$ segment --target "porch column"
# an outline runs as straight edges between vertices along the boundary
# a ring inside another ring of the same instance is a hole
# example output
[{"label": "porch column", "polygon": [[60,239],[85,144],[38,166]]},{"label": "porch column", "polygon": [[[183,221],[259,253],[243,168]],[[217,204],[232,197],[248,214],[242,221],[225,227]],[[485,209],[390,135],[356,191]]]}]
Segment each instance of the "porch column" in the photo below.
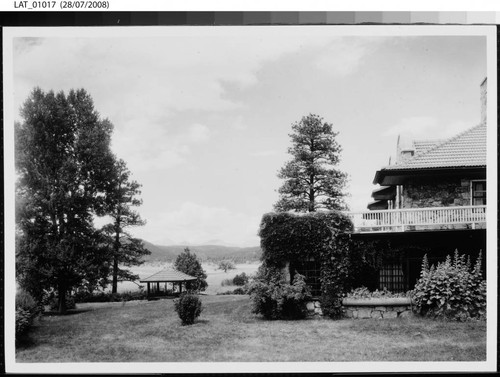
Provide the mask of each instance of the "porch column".
[{"label": "porch column", "polygon": [[150,293],[150,282],[147,282],[147,296],[149,299]]}]

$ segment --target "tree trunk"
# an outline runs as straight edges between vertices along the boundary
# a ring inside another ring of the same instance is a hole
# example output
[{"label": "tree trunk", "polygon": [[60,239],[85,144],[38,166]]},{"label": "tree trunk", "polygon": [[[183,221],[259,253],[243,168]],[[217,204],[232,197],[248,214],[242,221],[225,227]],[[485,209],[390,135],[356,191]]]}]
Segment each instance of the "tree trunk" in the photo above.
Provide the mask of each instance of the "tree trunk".
[{"label": "tree trunk", "polygon": [[112,294],[118,293],[117,292],[117,285],[118,279],[117,281],[118,269],[118,258],[115,256],[114,255],[113,262],[113,270],[112,289]]},{"label": "tree trunk", "polygon": [[309,200],[308,209],[309,212],[314,212],[315,210],[315,194],[313,186],[314,182],[314,177],[312,174],[310,177]]},{"label": "tree trunk", "polygon": [[117,288],[118,266],[118,257],[120,249],[120,212],[118,212],[115,229],[114,255],[113,260],[113,269],[112,290],[112,294],[118,293],[117,292]]},{"label": "tree trunk", "polygon": [[58,285],[58,310],[59,314],[66,314],[67,309],[66,306],[66,288],[65,284],[62,283]]}]

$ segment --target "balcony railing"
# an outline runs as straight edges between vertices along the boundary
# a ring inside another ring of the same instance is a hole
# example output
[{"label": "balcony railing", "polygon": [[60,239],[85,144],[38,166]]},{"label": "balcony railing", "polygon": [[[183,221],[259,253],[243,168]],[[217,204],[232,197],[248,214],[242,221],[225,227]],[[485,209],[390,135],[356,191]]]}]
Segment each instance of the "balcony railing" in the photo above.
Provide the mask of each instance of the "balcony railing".
[{"label": "balcony railing", "polygon": [[469,206],[439,207],[411,209],[375,210],[374,211],[352,212],[345,213],[350,217],[353,222],[356,233],[387,232],[400,232],[418,230],[464,229],[469,229],[484,228],[486,223],[486,205],[480,206]]}]

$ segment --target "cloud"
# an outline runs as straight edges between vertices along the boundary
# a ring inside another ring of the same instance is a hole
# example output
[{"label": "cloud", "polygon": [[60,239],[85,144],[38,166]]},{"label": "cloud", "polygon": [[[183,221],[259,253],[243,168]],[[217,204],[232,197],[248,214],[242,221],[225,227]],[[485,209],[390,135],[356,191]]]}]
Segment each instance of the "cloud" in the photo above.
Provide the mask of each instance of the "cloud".
[{"label": "cloud", "polygon": [[193,124],[189,129],[188,133],[188,137],[189,141],[190,141],[197,144],[201,144],[207,142],[210,138],[210,129],[206,126],[202,124]]},{"label": "cloud", "polygon": [[274,150],[262,150],[260,151],[256,151],[252,153],[251,152],[251,156],[260,157],[264,157],[273,156],[278,154],[278,151]]},{"label": "cloud", "polygon": [[367,57],[368,55],[372,53],[383,40],[383,38],[374,39],[369,42],[351,38],[337,38],[321,50],[314,62],[315,67],[333,76],[342,77],[348,76],[354,73]]},{"label": "cloud", "polygon": [[427,139],[444,139],[455,135],[475,125],[462,121],[456,121],[452,122],[446,121],[441,121],[434,117],[426,116],[420,116],[416,117],[410,117],[401,119],[398,123],[388,128],[383,134],[383,136],[394,136],[401,135],[402,138],[410,140]]},{"label": "cloud", "polygon": [[157,123],[152,124],[142,132],[137,132],[135,124],[128,123],[116,129],[113,138],[112,146],[115,153],[121,158],[125,158],[129,167],[133,171],[145,171],[169,169],[187,163],[193,147],[210,141],[210,129],[205,125],[197,123],[188,127],[177,129],[168,123],[161,124]]},{"label": "cloud", "polygon": [[242,246],[254,246],[259,244],[259,239],[257,235],[260,218],[256,216],[246,215],[242,213],[236,213],[224,207],[218,207],[202,205],[194,202],[189,201],[183,203],[174,211],[161,213],[154,217],[149,219],[148,226],[148,234],[141,235],[149,241],[160,244],[165,244],[167,239],[171,242],[190,245],[207,243],[213,240],[219,240],[227,244],[232,244]]},{"label": "cloud", "polygon": [[388,128],[383,134],[385,136],[406,135],[406,134],[414,136],[423,136],[428,135],[430,131],[437,128],[438,122],[436,118],[427,116],[419,116],[417,117],[410,117],[402,119],[396,124]]}]

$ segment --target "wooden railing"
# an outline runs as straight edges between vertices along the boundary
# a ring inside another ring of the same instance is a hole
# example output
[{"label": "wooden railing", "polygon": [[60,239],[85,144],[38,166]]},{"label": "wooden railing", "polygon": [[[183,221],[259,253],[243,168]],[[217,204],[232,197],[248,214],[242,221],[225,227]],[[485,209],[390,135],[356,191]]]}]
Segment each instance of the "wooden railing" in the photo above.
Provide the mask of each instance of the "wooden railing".
[{"label": "wooden railing", "polygon": [[415,230],[428,230],[451,229],[484,227],[486,222],[486,205],[481,206],[465,206],[443,207],[435,207],[412,209],[379,210],[358,212],[349,212],[345,213],[352,219],[355,228],[355,232],[361,233],[370,232],[399,232]]}]

